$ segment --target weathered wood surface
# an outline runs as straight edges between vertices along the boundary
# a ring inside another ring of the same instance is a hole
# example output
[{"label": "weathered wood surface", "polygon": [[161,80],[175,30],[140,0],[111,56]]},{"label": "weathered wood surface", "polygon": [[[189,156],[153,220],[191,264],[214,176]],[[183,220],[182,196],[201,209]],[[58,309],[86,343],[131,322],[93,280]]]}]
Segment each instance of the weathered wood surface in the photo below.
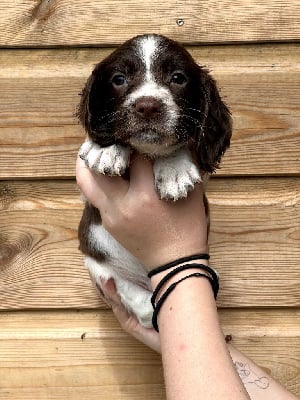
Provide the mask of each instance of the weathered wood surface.
[{"label": "weathered wood surface", "polygon": [[103,1],[99,0],[90,1],[76,0],[71,1],[63,0],[16,0],[12,2],[8,0],[2,0],[0,6],[1,19],[0,24],[0,46],[55,46],[106,45],[119,43],[132,36],[147,32],[154,32],[167,35],[184,42],[193,43],[256,42],[300,40],[300,29],[299,20],[300,8],[298,0],[290,0],[288,4],[278,0],[252,0],[246,2],[242,0],[217,2],[213,0],[200,1],[192,0],[176,2],[155,0],[133,1],[122,0],[118,1],[110,0]]},{"label": "weathered wood surface", "polygon": [[[123,332],[110,311],[88,311],[74,312],[70,311],[58,312],[44,312],[0,313],[0,400],[35,399],[67,399],[74,400],[83,398],[94,399],[164,399],[164,390],[160,356],[140,344]],[[300,383],[299,310],[288,310],[279,309],[266,311],[224,310],[219,311],[224,334],[230,334],[235,345],[251,357],[278,380],[282,382],[295,394],[300,394]]]},{"label": "weathered wood surface", "polygon": [[164,34],[185,43],[198,62],[209,67],[233,113],[234,129],[232,144],[215,179],[209,181],[208,194],[211,206],[210,250],[212,263],[221,274],[221,289],[218,302],[223,332],[232,336],[234,344],[252,358],[295,394],[300,396],[300,358],[299,333],[300,277],[299,270],[300,248],[300,128],[300,48],[295,42],[300,40],[300,2],[292,0],[287,5],[280,0],[188,1],[181,2],[93,0],[1,0],[0,5],[0,178],[0,246],[0,400],[94,400],[164,399],[164,387],[160,357],[125,334],[93,288],[77,247],[77,228],[82,209],[79,192],[73,179],[76,153],[85,135],[73,115],[83,86],[94,65],[109,53],[112,47],[137,34],[148,32]]},{"label": "weathered wood surface", "polygon": [[[221,274],[221,291],[219,297],[219,305],[226,307],[300,306],[300,278],[299,269],[300,249],[299,245],[300,233],[300,178],[276,178],[230,179],[211,179],[207,192],[211,207],[210,251],[213,263]],[[79,192],[74,181],[9,181],[0,183],[0,309],[53,308],[90,308],[102,306],[85,270],[81,256],[77,250],[77,228],[82,208]]]},{"label": "weathered wood surface", "polygon": [[[76,153],[84,135],[74,116],[80,92],[95,63],[108,54],[110,50],[72,50],[0,50],[0,89],[2,94],[0,98],[0,179],[28,177],[73,177]],[[231,148],[225,157],[219,174],[229,175],[300,174],[300,112],[300,47],[292,44],[282,45],[193,47],[189,49],[199,63],[208,66],[219,83],[222,94],[232,110],[234,122],[234,133]]]}]

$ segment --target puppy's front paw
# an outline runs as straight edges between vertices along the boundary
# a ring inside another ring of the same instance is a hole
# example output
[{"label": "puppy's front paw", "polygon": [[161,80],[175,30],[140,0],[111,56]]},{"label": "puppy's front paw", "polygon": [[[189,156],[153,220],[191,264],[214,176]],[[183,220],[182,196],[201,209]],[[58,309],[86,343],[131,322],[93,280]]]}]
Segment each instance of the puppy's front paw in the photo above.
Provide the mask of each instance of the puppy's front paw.
[{"label": "puppy's front paw", "polygon": [[157,191],[162,199],[171,200],[175,201],[182,198],[186,198],[189,192],[193,190],[196,183],[201,181],[201,177],[197,167],[193,162],[189,154],[185,152],[181,152],[175,156],[157,160],[154,165],[155,185]]},{"label": "puppy's front paw", "polygon": [[116,144],[106,147],[101,147],[97,144],[92,141],[86,141],[80,148],[79,153],[79,157],[84,160],[86,165],[91,169],[93,169],[96,173],[101,174],[114,176],[115,175],[123,175],[128,167],[130,154],[130,149],[126,147]]}]

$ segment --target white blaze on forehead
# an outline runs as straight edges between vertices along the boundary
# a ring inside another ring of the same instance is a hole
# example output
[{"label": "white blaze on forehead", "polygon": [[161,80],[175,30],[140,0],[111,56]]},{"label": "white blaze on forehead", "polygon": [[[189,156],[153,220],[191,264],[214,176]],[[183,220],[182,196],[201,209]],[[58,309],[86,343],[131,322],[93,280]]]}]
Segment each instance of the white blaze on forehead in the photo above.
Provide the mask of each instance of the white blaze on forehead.
[{"label": "white blaze on forehead", "polygon": [[168,128],[174,127],[178,120],[179,110],[177,105],[174,100],[173,96],[168,87],[158,82],[153,71],[153,64],[156,59],[157,61],[160,54],[160,39],[154,36],[146,36],[139,39],[137,52],[145,66],[146,72],[142,81],[128,96],[124,103],[124,107],[131,107],[139,98],[146,97],[153,97],[166,106],[165,116],[168,122],[167,121]]},{"label": "white blaze on forehead", "polygon": [[168,106],[168,112],[172,114],[177,112],[177,107],[174,101],[173,97],[168,88],[157,83],[156,79],[152,71],[153,61],[159,57],[159,38],[152,36],[147,36],[141,38],[138,43],[138,53],[140,57],[146,68],[146,72],[144,78],[142,82],[129,96],[125,102],[125,105],[129,105],[135,102],[138,98],[145,97],[154,97],[159,100],[161,100],[164,104]]},{"label": "white blaze on forehead", "polygon": [[149,37],[142,38],[139,45],[140,45],[139,51],[142,59],[146,67],[146,73],[149,74],[151,70],[151,66],[153,58],[155,58],[158,48],[158,39],[153,36],[147,36]]}]

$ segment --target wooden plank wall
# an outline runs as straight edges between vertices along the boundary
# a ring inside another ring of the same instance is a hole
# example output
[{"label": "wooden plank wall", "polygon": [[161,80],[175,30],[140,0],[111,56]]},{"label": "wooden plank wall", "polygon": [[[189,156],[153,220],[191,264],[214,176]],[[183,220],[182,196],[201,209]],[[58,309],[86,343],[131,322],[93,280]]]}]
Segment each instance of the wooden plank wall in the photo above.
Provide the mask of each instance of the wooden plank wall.
[{"label": "wooden plank wall", "polygon": [[0,400],[81,399],[164,399],[164,390],[160,357],[122,332],[110,311],[98,297],[90,282],[77,249],[77,228],[82,206],[74,178],[74,165],[77,150],[85,135],[73,116],[81,89],[94,64],[108,54],[114,46],[134,35],[147,32],[161,33],[183,42],[199,63],[210,67],[233,114],[234,132],[231,149],[224,158],[223,167],[209,183],[208,197],[211,204],[212,222],[210,240],[212,263],[221,273],[221,290],[218,302],[224,333],[232,335],[233,343],[271,373],[294,393],[300,395],[300,275],[299,271],[300,257],[300,50],[300,8],[298,0],[284,3],[280,0],[188,1],[88,0],[2,0],[0,6],[0,303]]}]

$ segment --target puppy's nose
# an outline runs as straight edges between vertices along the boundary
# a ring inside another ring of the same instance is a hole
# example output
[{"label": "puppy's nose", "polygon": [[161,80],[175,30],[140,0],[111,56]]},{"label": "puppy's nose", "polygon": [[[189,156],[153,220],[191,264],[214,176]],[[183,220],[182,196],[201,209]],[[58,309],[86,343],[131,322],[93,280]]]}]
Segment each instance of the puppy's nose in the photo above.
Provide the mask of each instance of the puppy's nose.
[{"label": "puppy's nose", "polygon": [[151,118],[157,116],[160,112],[161,114],[162,108],[161,103],[153,97],[143,97],[138,99],[137,99],[134,105],[135,110],[138,114],[144,118]]}]

